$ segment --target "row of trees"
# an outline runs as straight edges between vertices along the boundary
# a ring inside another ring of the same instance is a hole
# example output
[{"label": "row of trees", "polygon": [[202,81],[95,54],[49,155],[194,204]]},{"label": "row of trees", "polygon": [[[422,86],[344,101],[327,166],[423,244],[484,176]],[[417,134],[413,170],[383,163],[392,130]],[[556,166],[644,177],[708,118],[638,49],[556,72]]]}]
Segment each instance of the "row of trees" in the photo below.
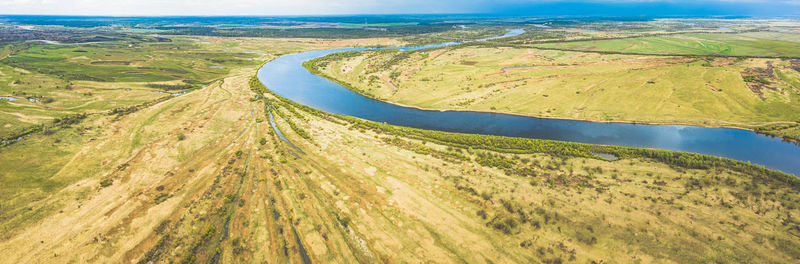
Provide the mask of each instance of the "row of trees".
[{"label": "row of trees", "polygon": [[441,32],[453,29],[451,24],[438,24],[435,25],[390,26],[385,28],[387,30],[370,30],[359,28],[303,28],[285,29],[263,28],[226,28],[228,29],[199,26],[168,26],[156,27],[156,29],[165,30],[164,35],[193,35],[212,36],[235,37],[291,38],[314,38],[337,39],[369,38],[380,37],[399,37],[429,33]]},{"label": "row of trees", "polygon": [[[800,179],[782,172],[768,169],[764,167],[730,159],[698,154],[663,150],[603,145],[594,145],[579,143],[548,140],[485,135],[454,133],[396,126],[347,116],[331,114],[296,103],[281,97],[265,88],[254,76],[251,80],[251,87],[255,91],[271,93],[284,102],[312,114],[328,119],[338,119],[351,124],[356,128],[369,129],[379,133],[387,134],[433,142],[444,145],[461,148],[481,149],[499,152],[520,154],[527,153],[544,153],[559,157],[574,157],[601,158],[592,153],[602,152],[615,155],[621,159],[626,158],[644,158],[687,169],[726,169],[747,174],[768,181],[777,180],[800,188]],[[486,163],[490,160],[497,161],[486,157]]]},{"label": "row of trees", "polygon": [[36,133],[43,132],[49,134],[55,132],[51,129],[58,128],[68,127],[79,122],[84,119],[89,115],[85,113],[80,114],[76,114],[68,115],[64,117],[54,119],[54,121],[50,124],[40,124],[32,126],[26,127],[18,131],[4,137],[0,138],[0,146],[4,146],[12,144],[16,142],[23,137],[29,135]]},{"label": "row of trees", "polygon": [[[303,129],[297,125],[289,118],[281,112],[279,111],[277,106],[276,106],[273,101],[272,103],[267,103],[267,111],[271,111],[273,112],[278,116],[284,119],[289,125],[292,129],[294,131],[301,137],[305,139],[310,140],[311,138],[310,134]],[[292,108],[289,106],[285,106],[284,104],[284,108],[288,109]],[[290,112],[294,112],[299,115],[299,113],[296,113],[293,108]]]},{"label": "row of trees", "polygon": [[198,87],[197,85],[188,83],[178,84],[155,84],[149,83],[151,84],[147,84],[144,86],[151,88],[164,90],[168,91],[173,90],[180,90],[193,89]]}]

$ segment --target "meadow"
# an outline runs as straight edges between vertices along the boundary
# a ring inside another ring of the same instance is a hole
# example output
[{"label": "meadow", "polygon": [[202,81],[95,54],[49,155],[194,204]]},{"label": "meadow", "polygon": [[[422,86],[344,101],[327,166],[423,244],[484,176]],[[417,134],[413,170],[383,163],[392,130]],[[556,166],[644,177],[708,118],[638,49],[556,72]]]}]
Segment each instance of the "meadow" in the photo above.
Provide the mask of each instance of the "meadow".
[{"label": "meadow", "polygon": [[356,40],[272,39],[198,37],[194,38],[175,38],[165,42],[134,42],[126,41],[102,43],[59,45],[36,42],[11,44],[4,46],[0,59],[0,96],[14,98],[10,100],[0,99],[0,139],[35,125],[47,124],[58,118],[80,113],[98,113],[151,101],[183,90],[200,88],[226,75],[233,69],[258,67],[265,59],[283,54],[304,51],[317,47],[336,47],[352,45],[361,41],[364,45],[390,43],[396,43],[391,39]]},{"label": "meadow", "polygon": [[800,57],[800,37],[795,33],[765,32],[750,32],[738,34],[718,33],[701,33],[658,36],[582,41],[559,42],[535,44],[531,45],[535,47],[570,50],[641,54],[705,55],[744,56],[773,57],[790,57],[795,58]]},{"label": "meadow", "polygon": [[[664,151],[662,155],[720,162],[711,170],[649,156],[642,150],[525,139],[456,134],[396,127],[322,112],[276,97],[252,80],[253,70],[236,70],[222,80],[191,93],[122,115],[95,116],[50,135],[39,134],[1,149],[2,153],[26,153],[23,157],[0,155],[3,164],[20,163],[2,177],[3,195],[17,195],[2,201],[0,249],[8,253],[1,262],[68,262],[85,260],[105,262],[175,263],[223,262],[230,263],[273,262],[405,262],[423,258],[446,262],[592,262],[660,261],[681,262],[714,261],[792,261],[797,254],[795,237],[800,225],[792,216],[798,211],[797,178],[740,162]],[[275,110],[277,127],[303,154],[294,157],[295,148],[281,140],[268,122],[266,105]],[[602,150],[617,154],[618,160],[606,160],[585,151]],[[35,161],[51,159],[51,166],[34,174]],[[27,151],[56,147],[59,151]]]},{"label": "meadow", "polygon": [[[451,133],[394,126],[320,111],[274,95],[254,77],[259,65],[283,54],[320,49],[357,46],[404,45],[439,38],[475,37],[496,33],[494,28],[406,38],[337,39],[170,36],[165,42],[123,42],[60,45],[31,42],[4,46],[0,51],[0,96],[12,96],[16,101],[0,100],[0,137],[27,128],[31,133],[0,145],[0,263],[402,263],[429,260],[433,262],[501,263],[796,262],[800,253],[800,194],[800,178],[744,162],[692,153],[519,138]],[[452,108],[607,121],[690,122],[695,124],[744,126],[783,136],[799,134],[800,62],[794,60],[630,55],[503,47],[490,44],[406,52],[391,50],[339,53],[307,63],[308,68],[374,98],[426,108]],[[102,19],[85,23],[107,23]]]},{"label": "meadow", "polygon": [[[172,86],[185,89],[200,87],[227,74],[230,67],[257,66],[256,56],[252,54],[238,53],[227,54],[220,51],[214,52],[195,41],[182,40],[173,42],[145,43],[122,42],[67,45],[57,45],[33,42],[17,45],[17,51],[0,61],[0,94],[18,99],[13,101],[5,100],[0,103],[3,115],[0,119],[0,134],[6,135],[16,130],[32,125],[44,123],[50,120],[72,114],[100,112],[153,100],[165,96],[163,88]],[[163,85],[158,88],[153,88],[153,84]]]},{"label": "meadow", "polygon": [[789,59],[756,59],[608,54],[528,48],[486,47],[476,45],[469,47],[455,47],[417,51],[364,51],[329,55],[306,64],[309,69],[335,80],[364,95],[399,104],[429,109],[457,109],[501,112],[544,117],[600,121],[692,124],[697,125],[757,128],[794,140],[800,115],[800,93],[798,61]]}]

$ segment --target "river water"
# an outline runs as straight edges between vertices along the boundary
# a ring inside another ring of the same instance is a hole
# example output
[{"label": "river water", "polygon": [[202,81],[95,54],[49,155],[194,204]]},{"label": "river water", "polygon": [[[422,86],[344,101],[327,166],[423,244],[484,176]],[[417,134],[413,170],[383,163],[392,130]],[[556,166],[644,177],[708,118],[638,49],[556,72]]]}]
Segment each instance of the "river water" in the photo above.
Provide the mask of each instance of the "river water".
[{"label": "river water", "polygon": [[[758,134],[749,130],[679,125],[653,125],[622,123],[611,123],[539,118],[505,114],[462,111],[447,111],[425,110],[400,106],[365,97],[325,78],[310,73],[301,65],[305,61],[337,52],[368,49],[364,48],[341,48],[306,52],[286,55],[264,64],[257,74],[260,81],[270,90],[287,99],[327,112],[353,116],[374,121],[403,126],[442,131],[556,140],[586,143],[661,149],[705,154],[749,162],[800,176],[800,146],[772,137]],[[413,47],[381,47],[381,49],[391,48],[413,50],[454,45],[460,42],[450,42],[441,44]],[[511,30],[504,37],[522,34],[523,30]]]}]

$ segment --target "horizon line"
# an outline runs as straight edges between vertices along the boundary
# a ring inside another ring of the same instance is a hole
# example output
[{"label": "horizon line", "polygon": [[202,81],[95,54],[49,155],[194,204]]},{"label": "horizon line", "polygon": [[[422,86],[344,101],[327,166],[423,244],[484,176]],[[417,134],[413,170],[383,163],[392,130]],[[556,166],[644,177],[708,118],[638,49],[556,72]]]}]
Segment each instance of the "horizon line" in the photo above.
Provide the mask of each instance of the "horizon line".
[{"label": "horizon line", "polygon": [[504,13],[352,13],[330,14],[294,14],[272,15],[267,14],[261,15],[244,15],[209,15],[205,14],[191,15],[102,15],[80,14],[6,14],[0,13],[0,17],[10,17],[14,16],[25,17],[33,17],[37,16],[46,17],[73,17],[96,18],[150,18],[167,17],[180,18],[203,17],[217,17],[221,18],[228,17],[251,17],[256,18],[279,17],[326,17],[349,16],[485,16],[506,17],[555,18],[559,17],[566,18],[591,17],[596,18],[631,18],[635,17],[648,18],[665,18],[676,17],[680,18],[684,17],[691,18],[723,18],[727,17],[744,18],[800,18],[800,14],[796,15],[738,15],[734,14],[724,15],[712,15],[708,14],[704,15],[697,14],[663,15],[558,15],[524,15]]}]

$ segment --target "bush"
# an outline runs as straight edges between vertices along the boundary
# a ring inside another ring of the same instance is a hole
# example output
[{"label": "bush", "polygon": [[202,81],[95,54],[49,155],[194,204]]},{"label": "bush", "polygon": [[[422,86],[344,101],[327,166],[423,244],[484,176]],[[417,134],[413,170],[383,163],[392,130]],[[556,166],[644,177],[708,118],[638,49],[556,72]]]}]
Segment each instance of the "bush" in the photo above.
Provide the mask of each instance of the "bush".
[{"label": "bush", "polygon": [[227,194],[225,197],[225,203],[229,203],[234,201],[236,196],[233,194]]},{"label": "bush", "polygon": [[[344,121],[351,124],[353,129],[368,129],[380,133],[398,135],[408,138],[428,141],[459,148],[480,149],[499,152],[519,154],[526,153],[544,153],[560,157],[576,157],[597,158],[592,152],[600,152],[612,154],[622,159],[629,158],[644,158],[685,169],[698,169],[723,168],[742,173],[751,175],[758,179],[782,182],[795,187],[800,186],[800,178],[784,173],[768,169],[764,167],[730,159],[692,153],[687,153],[663,150],[615,146],[595,145],[547,140],[444,132],[402,127],[359,119],[354,117],[331,114],[291,101],[269,91],[257,78],[253,77],[250,82],[250,89],[260,94],[269,93],[279,98],[279,101],[333,122],[340,124]],[[486,155],[480,158],[483,163],[503,169],[508,172],[516,172],[516,168],[509,167],[515,163],[499,155]],[[548,182],[553,186],[556,182],[551,178]]]},{"label": "bush", "polygon": [[157,204],[159,204],[166,200],[167,199],[169,195],[167,193],[164,193],[160,194],[154,198],[154,202]]},{"label": "bush", "polygon": [[513,230],[514,229],[518,227],[518,222],[514,219],[510,217],[495,217],[490,223],[493,228],[497,230],[501,231],[505,234],[511,234]]},{"label": "bush", "polygon": [[112,185],[113,181],[113,179],[105,179],[101,181],[100,184],[101,187],[107,187],[111,185]]},{"label": "bush", "polygon": [[47,135],[51,135],[55,133],[55,131],[49,128],[44,128],[44,131],[43,129],[42,134]]},{"label": "bush", "polygon": [[487,218],[487,214],[486,214],[485,210],[481,209],[482,210],[477,211],[477,215],[481,217],[482,219],[486,219]]}]

